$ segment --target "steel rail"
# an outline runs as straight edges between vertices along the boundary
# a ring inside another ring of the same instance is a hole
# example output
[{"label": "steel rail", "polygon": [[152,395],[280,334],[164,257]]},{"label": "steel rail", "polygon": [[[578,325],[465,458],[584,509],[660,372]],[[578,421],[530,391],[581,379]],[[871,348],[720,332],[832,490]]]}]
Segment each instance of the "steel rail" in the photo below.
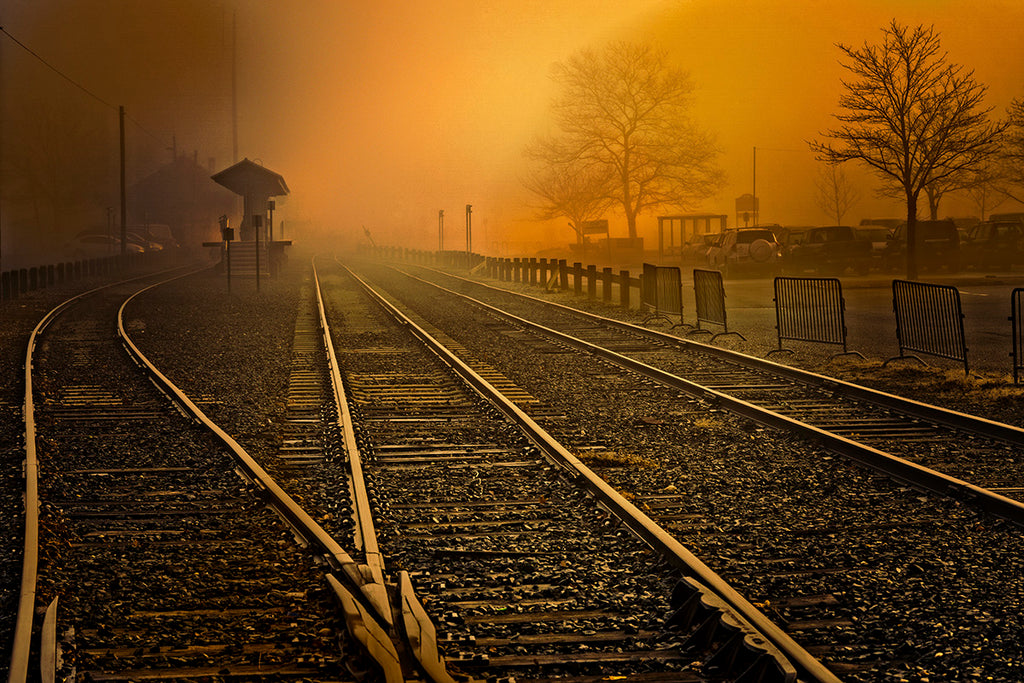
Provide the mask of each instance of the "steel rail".
[{"label": "steel rail", "polygon": [[401,656],[387,639],[392,632],[402,637],[405,650],[419,665],[424,674],[434,683],[455,683],[438,651],[435,626],[415,595],[408,573],[401,571],[393,605],[386,582],[384,557],[380,551],[364,479],[360,452],[327,316],[314,257],[312,261],[313,278],[322,335],[328,362],[333,398],[338,416],[336,425],[341,431],[348,458],[350,488],[356,520],[357,540],[366,558],[363,591],[371,600],[381,619],[390,630],[390,634],[375,623],[367,623],[365,610],[361,610],[345,588],[336,583],[331,584],[343,606],[347,623],[354,636],[363,643],[371,657],[380,665],[387,681],[405,680],[400,666],[395,667]]},{"label": "steel rail", "polygon": [[641,511],[572,454],[529,416],[425,330],[416,324],[354,273],[346,268],[351,275],[378,304],[450,366],[478,393],[519,426],[526,436],[550,461],[566,471],[576,483],[588,491],[639,537],[678,569],[712,590],[732,612],[734,617],[749,625],[775,650],[797,669],[800,680],[839,683],[837,677],[677,540]]},{"label": "steel rail", "polygon": [[926,489],[938,495],[971,503],[986,511],[1020,525],[1024,525],[1024,504],[972,483],[906,460],[867,445],[761,407],[756,404],[655,368],[641,361],[533,322],[461,293],[450,290],[405,272],[410,278],[472,303],[477,306],[532,330],[603,358],[658,382],[712,402],[736,414],[773,427],[798,432],[818,442],[828,450],[887,474],[913,486]]},{"label": "steel rail", "polygon": [[347,398],[331,334],[314,257],[311,261],[313,280],[322,339],[326,355],[334,405],[337,412],[335,424],[341,432],[348,460],[351,498],[356,520],[355,541],[363,552],[367,569],[363,591],[372,602],[378,614],[389,626],[393,625],[393,613],[387,593],[384,559],[379,549],[371,510],[364,482],[360,453],[356,438]]},{"label": "steel rail", "polygon": [[123,302],[118,312],[118,333],[128,352],[141,366],[158,388],[187,415],[205,426],[231,451],[243,474],[262,490],[268,502],[292,529],[295,534],[311,547],[318,550],[332,570],[340,573],[352,586],[359,587],[364,583],[357,564],[345,550],[248,454],[240,444],[215,423],[178,387],[152,363],[131,339],[124,326],[124,310],[138,296],[155,287],[167,283],[163,282],[141,289]]},{"label": "steel rail", "polygon": [[[836,453],[916,487],[974,504],[981,509],[1024,527],[1024,504],[990,490],[781,414],[659,369],[637,360],[509,313],[499,308],[399,270],[410,277],[540,333],[557,339],[662,383],[708,401],[763,424],[800,433]],[[822,388],[834,388],[839,391],[855,388],[861,391],[849,395],[857,397],[881,396],[892,400],[887,406],[897,411],[906,402],[919,412],[911,413],[919,417],[935,414],[951,421],[942,423],[953,426],[978,420],[972,432],[1024,446],[1024,430],[1011,426],[905,399],[819,375],[744,356],[767,366],[794,371],[780,374],[809,383]],[[516,295],[585,315],[589,319],[606,323],[662,340],[697,346],[702,350],[725,351],[618,321],[614,321],[525,295]],[[734,352],[720,354],[728,360],[736,360]]]},{"label": "steel rail", "polygon": [[417,266],[431,272],[503,294],[527,300],[579,316],[598,323],[632,332],[683,348],[694,350],[753,369],[776,374],[795,381],[819,388],[840,392],[849,397],[872,403],[878,406],[994,439],[1024,447],[1024,429],[1011,425],[917,401],[835,378],[734,351],[679,337],[624,321],[602,316],[566,305],[498,287],[425,266]]},{"label": "steel rail", "polygon": [[[23,412],[25,447],[24,475],[25,481],[25,517],[23,558],[18,607],[7,679],[9,683],[23,683],[27,678],[31,660],[30,654],[38,572],[39,511],[38,484],[39,469],[36,440],[35,410],[32,375],[34,352],[40,336],[60,315],[77,302],[110,288],[144,279],[155,277],[181,268],[151,273],[106,284],[78,294],[59,304],[48,312],[33,329],[27,344],[24,366],[24,393]],[[198,272],[204,268],[189,272]]]}]

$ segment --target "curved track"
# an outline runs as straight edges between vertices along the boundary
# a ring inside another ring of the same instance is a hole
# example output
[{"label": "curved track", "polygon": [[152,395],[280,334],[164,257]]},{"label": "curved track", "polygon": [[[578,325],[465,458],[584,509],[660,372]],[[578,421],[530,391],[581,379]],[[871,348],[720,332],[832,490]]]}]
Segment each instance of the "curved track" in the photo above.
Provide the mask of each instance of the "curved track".
[{"label": "curved track", "polygon": [[[728,415],[732,397],[692,390],[690,383],[664,382],[615,364],[616,356],[537,328],[475,303],[469,308],[450,293],[387,269],[359,264],[362,275],[510,381],[538,403],[518,402],[525,412],[536,411],[538,421],[688,547],[781,622],[784,628],[832,669],[854,680],[886,680],[964,670],[986,672],[1001,680],[1012,680],[1020,664],[1015,643],[1022,630],[1014,610],[1024,596],[1017,560],[1022,548],[1018,533],[965,503],[964,496],[920,496],[920,485],[898,474],[895,483],[837,459],[820,445],[826,441],[818,429],[811,441],[787,434],[791,419],[767,429]],[[559,313],[563,328],[587,328],[590,339],[604,337],[623,354],[680,354],[677,350],[591,324],[581,324],[575,314]],[[956,659],[946,656],[943,648],[961,638]],[[531,317],[544,316],[530,303]],[[899,467],[918,468],[898,458]]]},{"label": "curved track", "polygon": [[550,337],[768,425],[802,433],[841,454],[915,486],[967,501],[1024,526],[1024,466],[1018,456],[1024,446],[1024,429],[914,401],[732,351],[702,344],[664,333],[458,278],[460,285],[483,293],[492,305],[474,298],[469,300],[525,328]]},{"label": "curved track", "polygon": [[[334,313],[331,330],[350,399],[377,527],[381,557],[414,577],[417,592],[441,620],[442,636],[450,665],[475,676],[524,679],[620,675],[639,680],[693,680],[710,674],[732,678],[746,674],[777,681],[796,674],[791,658],[807,680],[832,680],[830,674],[748,603],[553,440],[494,386],[522,401],[531,401],[493,370],[475,361],[447,337],[426,329],[382,294],[349,278],[327,288],[328,311]],[[655,546],[665,563],[661,570],[651,565],[647,545]],[[632,527],[635,534],[611,534],[610,520]],[[418,348],[395,324],[404,326],[430,348]],[[395,320],[388,323],[367,297]]]},{"label": "curved track", "polygon": [[[334,677],[345,670],[338,640],[343,630],[332,596],[313,555],[298,548],[293,535],[320,553],[316,556],[343,577],[353,563],[227,434],[208,421],[200,409],[154,368],[131,341],[132,319],[123,320],[127,296],[139,286],[122,283],[75,299],[48,315],[33,335],[27,358],[26,424],[29,461],[37,454],[39,503],[38,578],[32,560],[33,535],[27,534],[22,606],[8,680],[26,680],[31,661],[37,658],[43,679],[124,680],[209,677],[283,680]],[[36,604],[48,607],[34,646],[32,615]]]}]

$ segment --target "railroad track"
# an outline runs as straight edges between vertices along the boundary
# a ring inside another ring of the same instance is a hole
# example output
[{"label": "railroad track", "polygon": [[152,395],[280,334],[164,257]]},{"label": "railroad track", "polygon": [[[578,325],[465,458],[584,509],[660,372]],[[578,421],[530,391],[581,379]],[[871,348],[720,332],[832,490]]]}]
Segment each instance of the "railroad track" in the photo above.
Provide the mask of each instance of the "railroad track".
[{"label": "railroad track", "polygon": [[[350,680],[342,647],[344,623],[324,574],[324,566],[343,577],[353,563],[226,433],[220,430],[144,358],[130,339],[141,323],[123,316],[126,297],[141,286],[126,282],[78,296],[50,312],[33,334],[26,360],[27,533],[22,595],[8,681],[39,677],[43,680]],[[32,619],[37,606],[47,608],[42,622]],[[317,553],[305,552],[296,542],[296,536]],[[38,491],[38,526],[32,516]]]},{"label": "railroad track", "polygon": [[725,349],[709,346],[657,331],[459,278],[461,286],[475,290],[530,331],[556,337],[568,344],[717,404],[768,425],[797,430],[841,454],[920,488],[966,500],[1024,526],[1024,467],[1018,457],[1024,446],[1024,429],[906,399]]},{"label": "railroad track", "polygon": [[[652,344],[645,332],[630,329],[627,334],[567,312],[539,313],[536,301],[518,305],[516,319],[478,303],[471,306],[447,292],[386,268],[360,263],[360,274],[513,382],[543,405],[557,406],[561,416],[541,416],[539,422],[711,566],[775,618],[792,636],[833,670],[853,680],[901,680],[905,677],[955,675],[966,670],[993,676],[994,680],[1016,680],[1021,666],[1016,642],[1024,631],[1018,617],[997,596],[1005,589],[1015,607],[1024,599],[1024,589],[1014,560],[1022,550],[1019,533],[981,510],[1011,518],[1019,503],[935,471],[925,475],[953,485],[921,484],[916,478],[923,468],[869,446],[865,450],[885,463],[880,472],[846,464],[834,452],[863,446],[814,426],[796,438],[789,431],[797,419],[764,415],[754,402],[725,394],[722,380],[710,391],[691,381],[662,381],[665,371],[646,374],[652,357],[681,355],[668,338]],[[572,328],[589,343],[550,333],[520,319],[546,317],[544,327]],[[783,382],[760,377],[742,384],[763,391]],[[997,452],[1007,452],[1005,434],[993,439]],[[644,363],[618,361],[625,354],[644,355]],[[511,309],[504,292],[487,295]],[[594,349],[596,338],[619,354]],[[949,648],[964,653],[947,659]],[[941,497],[920,494],[931,488]]]},{"label": "railroad track", "polygon": [[[398,571],[400,589],[389,589],[393,604],[403,604],[402,589],[412,590],[436,619],[425,641],[439,642],[447,670],[486,680],[600,680],[622,675],[634,680],[811,680],[837,679],[695,558],[539,429],[530,414],[554,422],[563,417],[557,408],[536,399],[384,293],[350,276],[325,278],[324,298],[330,332],[354,425],[349,441],[367,485],[375,542],[366,548],[371,531],[360,533],[363,552],[378,559],[381,576]],[[386,625],[353,614],[349,631],[359,632]],[[396,655],[380,654],[383,669]],[[382,641],[366,638],[368,650]]]}]

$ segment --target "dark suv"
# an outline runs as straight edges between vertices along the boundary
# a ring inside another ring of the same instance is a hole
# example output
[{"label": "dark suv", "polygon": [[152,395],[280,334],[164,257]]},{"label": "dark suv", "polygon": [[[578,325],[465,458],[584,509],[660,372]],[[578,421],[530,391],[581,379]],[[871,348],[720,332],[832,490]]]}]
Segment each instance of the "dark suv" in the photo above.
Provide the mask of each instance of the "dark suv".
[{"label": "dark suv", "polygon": [[967,239],[961,244],[963,266],[977,269],[1008,268],[1016,264],[1024,264],[1024,221],[1007,219],[981,222],[970,230]]},{"label": "dark suv", "polygon": [[[915,242],[918,267],[922,270],[938,270],[945,267],[951,273],[960,271],[961,265],[961,247],[959,231],[952,220],[922,220],[916,222]],[[893,230],[888,239],[885,258],[885,263],[890,270],[897,270],[905,266],[907,250],[907,224],[903,223]]]},{"label": "dark suv", "polygon": [[826,226],[810,228],[804,232],[800,241],[792,245],[785,254],[783,266],[787,272],[798,273],[809,270],[819,273],[829,273],[840,274],[848,268],[859,274],[867,274],[870,265],[872,245],[869,241],[860,237],[851,226]]}]

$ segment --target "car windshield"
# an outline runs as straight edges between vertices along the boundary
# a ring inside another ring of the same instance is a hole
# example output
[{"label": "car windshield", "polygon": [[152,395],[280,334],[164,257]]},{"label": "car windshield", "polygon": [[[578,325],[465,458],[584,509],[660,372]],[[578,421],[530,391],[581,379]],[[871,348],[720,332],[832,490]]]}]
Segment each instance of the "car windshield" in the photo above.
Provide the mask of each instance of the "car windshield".
[{"label": "car windshield", "polygon": [[868,229],[860,228],[856,230],[860,236],[873,242],[883,242],[887,239],[889,232],[886,228],[870,228]]},{"label": "car windshield", "polygon": [[745,230],[738,233],[737,238],[737,243],[751,243],[759,239],[771,242],[775,242],[775,237],[771,230]]}]

